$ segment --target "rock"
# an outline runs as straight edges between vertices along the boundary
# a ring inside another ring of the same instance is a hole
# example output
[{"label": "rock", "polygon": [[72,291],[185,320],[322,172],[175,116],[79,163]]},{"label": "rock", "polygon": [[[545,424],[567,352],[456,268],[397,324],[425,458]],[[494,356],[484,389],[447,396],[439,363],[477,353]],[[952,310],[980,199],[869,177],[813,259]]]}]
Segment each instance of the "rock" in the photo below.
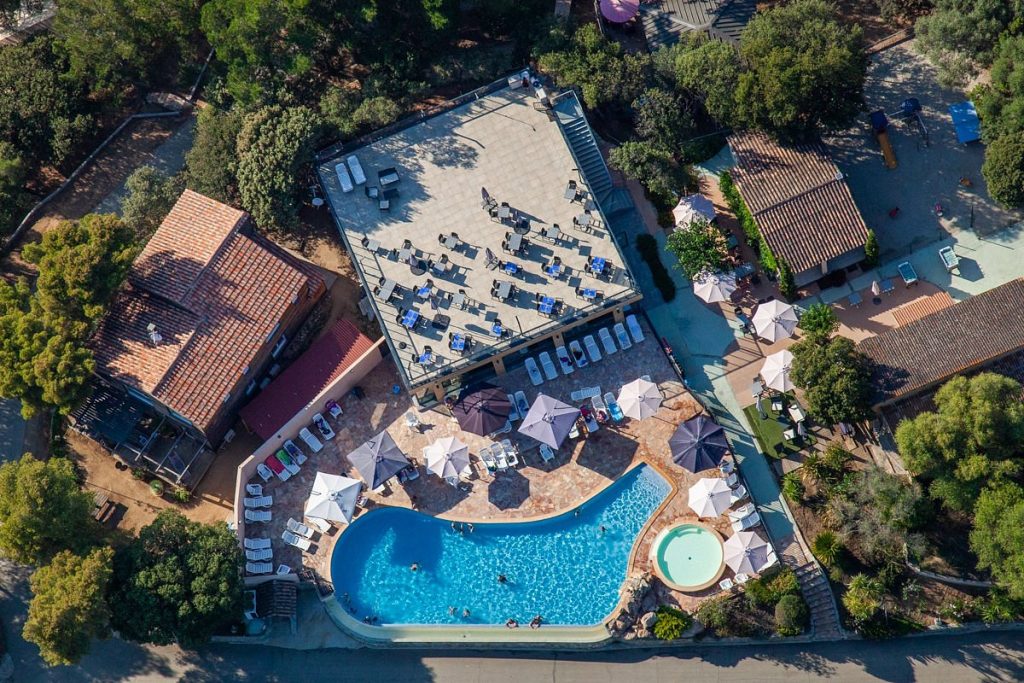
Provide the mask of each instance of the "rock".
[{"label": "rock", "polygon": [[633,640],[637,638],[637,634],[634,632],[630,631],[625,634],[624,637],[625,640],[629,641]]},{"label": "rock", "polygon": [[8,654],[4,654],[0,659],[0,681],[13,680],[14,670],[14,665],[12,657]]},{"label": "rock", "polygon": [[642,615],[639,621],[643,628],[648,629],[652,628],[657,621],[658,617],[656,613],[652,611],[650,611]]},{"label": "rock", "polygon": [[636,630],[636,637],[640,639],[647,639],[652,637],[652,633],[647,629],[642,627]]},{"label": "rock", "polygon": [[643,613],[652,612],[657,608],[658,602],[658,596],[652,591],[645,596],[641,602],[641,610]]}]

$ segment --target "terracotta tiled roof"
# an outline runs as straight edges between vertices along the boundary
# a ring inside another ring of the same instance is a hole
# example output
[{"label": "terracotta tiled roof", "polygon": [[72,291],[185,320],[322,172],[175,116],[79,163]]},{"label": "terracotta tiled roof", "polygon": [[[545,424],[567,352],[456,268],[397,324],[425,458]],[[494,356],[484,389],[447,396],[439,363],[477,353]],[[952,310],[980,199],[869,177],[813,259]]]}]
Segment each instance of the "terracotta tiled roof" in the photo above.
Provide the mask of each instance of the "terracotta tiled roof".
[{"label": "terracotta tiled roof", "polygon": [[[268,342],[295,299],[309,292],[317,297],[324,289],[323,281],[298,260],[258,236],[240,233],[248,215],[186,190],[138,258],[126,286],[119,295],[92,342],[99,372],[144,390],[206,431],[229,393]],[[152,322],[162,339],[157,345],[150,341],[146,328]]]},{"label": "terracotta tiled roof", "polygon": [[867,228],[844,179],[820,142],[781,146],[764,133],[746,132],[730,135],[729,142],[737,164],[732,173],[734,181],[774,255],[785,260],[796,273],[820,266],[824,262],[864,245],[867,237]]},{"label": "terracotta tiled roof", "polygon": [[951,306],[955,303],[951,296],[946,291],[941,291],[926,297],[923,297],[899,307],[892,313],[898,326],[903,326],[930,314]]},{"label": "terracotta tiled roof", "polygon": [[312,401],[325,387],[336,379],[358,359],[373,346],[373,341],[364,335],[349,320],[339,319],[297,359],[247,405],[240,411],[240,415],[248,427],[264,440],[270,439],[289,420]]},{"label": "terracotta tiled roof", "polygon": [[897,398],[908,396],[962,372],[977,368],[1024,347],[1024,318],[1019,314],[1024,300],[1024,279],[1018,279],[998,287],[861,342],[857,348],[875,362],[876,403],[881,404]]}]

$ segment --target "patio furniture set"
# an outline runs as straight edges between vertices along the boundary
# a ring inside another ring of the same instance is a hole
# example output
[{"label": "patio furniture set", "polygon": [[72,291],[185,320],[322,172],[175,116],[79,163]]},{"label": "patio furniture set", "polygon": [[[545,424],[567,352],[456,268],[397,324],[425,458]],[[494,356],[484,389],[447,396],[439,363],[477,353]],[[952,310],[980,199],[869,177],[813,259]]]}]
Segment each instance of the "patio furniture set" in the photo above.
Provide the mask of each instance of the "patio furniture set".
[{"label": "patio furniture set", "polygon": [[564,375],[571,375],[575,368],[583,368],[592,363],[600,362],[604,356],[610,356],[621,350],[628,350],[635,343],[640,344],[645,338],[639,323],[634,314],[625,317],[625,323],[614,323],[611,331],[606,327],[598,330],[598,337],[604,349],[604,355],[592,334],[585,335],[581,340],[575,339],[570,341],[568,350],[563,346],[557,346],[554,351],[559,363],[557,367],[547,351],[538,352],[536,359],[528,356],[524,363],[531,382],[534,386],[542,386],[546,380],[556,380],[559,376],[559,367]]}]

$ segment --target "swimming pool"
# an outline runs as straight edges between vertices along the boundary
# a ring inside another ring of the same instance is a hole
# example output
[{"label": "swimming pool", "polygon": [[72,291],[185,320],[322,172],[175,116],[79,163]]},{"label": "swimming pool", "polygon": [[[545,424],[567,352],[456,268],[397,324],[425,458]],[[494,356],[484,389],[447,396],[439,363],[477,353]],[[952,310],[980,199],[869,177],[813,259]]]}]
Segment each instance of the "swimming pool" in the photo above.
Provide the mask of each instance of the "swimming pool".
[{"label": "swimming pool", "polygon": [[359,517],[338,539],[331,559],[331,577],[339,602],[356,618],[376,617],[378,624],[503,624],[512,617],[525,626],[535,615],[542,615],[546,624],[589,625],[601,623],[616,606],[635,538],[671,489],[668,483],[650,466],[640,465],[572,512],[537,522],[475,524],[472,533],[466,528],[461,533],[446,521],[401,508],[383,508]]},{"label": "swimming pool", "polygon": [[684,591],[696,591],[710,586],[720,577],[724,570],[724,548],[720,536],[713,530],[698,523],[686,523],[665,528],[658,535],[652,545],[651,553],[656,572],[670,587]]}]

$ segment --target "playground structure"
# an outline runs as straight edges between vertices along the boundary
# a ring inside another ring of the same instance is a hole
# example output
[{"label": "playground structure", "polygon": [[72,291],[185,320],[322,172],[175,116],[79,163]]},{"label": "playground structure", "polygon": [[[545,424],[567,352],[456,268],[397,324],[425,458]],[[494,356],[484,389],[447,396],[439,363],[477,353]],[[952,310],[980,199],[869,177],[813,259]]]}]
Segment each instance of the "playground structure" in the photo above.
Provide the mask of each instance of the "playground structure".
[{"label": "playground structure", "polygon": [[916,123],[918,129],[921,135],[924,146],[928,147],[930,143],[929,133],[921,114],[922,108],[918,98],[911,97],[903,100],[899,111],[890,115],[895,118],[898,117],[908,125],[912,122]]},{"label": "playground structure", "polygon": [[884,112],[880,110],[871,113],[870,119],[873,130],[882,152],[885,166],[890,169],[895,169],[898,163],[888,136],[888,121]]}]

